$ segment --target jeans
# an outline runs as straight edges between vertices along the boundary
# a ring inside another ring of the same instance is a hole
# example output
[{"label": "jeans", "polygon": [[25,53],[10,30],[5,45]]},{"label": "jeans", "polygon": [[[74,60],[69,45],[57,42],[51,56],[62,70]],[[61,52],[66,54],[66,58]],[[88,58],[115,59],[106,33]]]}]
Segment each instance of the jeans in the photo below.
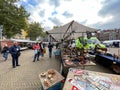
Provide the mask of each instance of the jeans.
[{"label": "jeans", "polygon": [[14,67],[18,65],[18,56],[16,55],[12,55],[12,66]]},{"label": "jeans", "polygon": [[6,61],[8,58],[8,52],[4,52],[3,55],[3,56],[5,59]]},{"label": "jeans", "polygon": [[32,61],[36,62],[35,61],[38,57],[38,53],[34,54],[34,60]]},{"label": "jeans", "polygon": [[41,51],[39,51],[37,57],[37,59],[38,61],[41,54]]},{"label": "jeans", "polygon": [[51,59],[52,55],[52,51],[49,51],[49,56]]}]

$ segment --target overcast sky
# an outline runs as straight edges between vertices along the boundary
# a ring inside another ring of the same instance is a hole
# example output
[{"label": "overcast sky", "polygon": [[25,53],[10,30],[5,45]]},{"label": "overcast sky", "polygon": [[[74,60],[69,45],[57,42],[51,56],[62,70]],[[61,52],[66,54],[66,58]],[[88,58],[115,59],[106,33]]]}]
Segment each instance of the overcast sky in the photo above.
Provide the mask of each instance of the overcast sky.
[{"label": "overcast sky", "polygon": [[74,20],[83,25],[98,29],[109,29],[120,28],[120,0],[20,0],[19,4],[24,6],[27,11],[31,14],[29,18],[30,21],[35,21],[41,23],[41,25],[46,29],[44,30],[49,30],[53,28],[53,26],[60,26],[70,22],[70,21]]}]

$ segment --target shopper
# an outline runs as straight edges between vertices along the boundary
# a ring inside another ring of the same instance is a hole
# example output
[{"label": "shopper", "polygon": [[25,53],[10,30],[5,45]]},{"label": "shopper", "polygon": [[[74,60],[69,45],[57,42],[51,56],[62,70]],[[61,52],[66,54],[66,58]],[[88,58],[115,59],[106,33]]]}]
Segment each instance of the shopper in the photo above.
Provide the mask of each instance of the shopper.
[{"label": "shopper", "polygon": [[35,60],[38,59],[38,53],[40,49],[40,47],[38,43],[37,43],[33,45],[34,53],[34,58],[33,62],[37,61]]},{"label": "shopper", "polygon": [[53,45],[49,42],[48,46],[49,52],[49,56],[51,59],[52,55],[52,51]]},{"label": "shopper", "polygon": [[58,41],[56,44],[56,49],[58,49],[59,45]]},{"label": "shopper", "polygon": [[20,52],[20,46],[16,43],[18,42],[14,42],[13,46],[10,47],[10,51],[12,58],[12,65],[14,69],[16,66],[21,66],[17,63],[19,63],[19,57],[21,53]]},{"label": "shopper", "polygon": [[5,62],[8,58],[9,48],[7,44],[5,44],[3,48],[1,54],[2,52],[4,59],[5,57]]},{"label": "shopper", "polygon": [[38,50],[37,61],[39,61],[39,57],[42,56],[42,47],[40,42],[39,44],[38,44],[40,48]]}]

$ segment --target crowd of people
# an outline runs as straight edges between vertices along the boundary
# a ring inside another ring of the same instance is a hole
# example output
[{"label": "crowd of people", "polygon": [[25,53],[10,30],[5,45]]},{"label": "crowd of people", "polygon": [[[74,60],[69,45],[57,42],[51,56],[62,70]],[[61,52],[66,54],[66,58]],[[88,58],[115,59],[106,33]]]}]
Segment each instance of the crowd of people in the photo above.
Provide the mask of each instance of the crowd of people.
[{"label": "crowd of people", "polygon": [[[15,68],[16,66],[20,66],[19,61],[19,57],[21,54],[20,46],[19,46],[17,42],[14,42],[12,46],[10,47],[9,48],[7,44],[5,44],[1,52],[5,61],[8,59],[8,55],[10,52],[12,59],[12,67]],[[44,55],[46,52],[46,44],[45,44],[41,42],[39,43],[35,43],[33,46],[34,53],[33,62],[38,61],[41,59],[43,59]],[[48,47],[49,55],[50,59],[52,56],[52,52],[53,44],[49,42]]]}]

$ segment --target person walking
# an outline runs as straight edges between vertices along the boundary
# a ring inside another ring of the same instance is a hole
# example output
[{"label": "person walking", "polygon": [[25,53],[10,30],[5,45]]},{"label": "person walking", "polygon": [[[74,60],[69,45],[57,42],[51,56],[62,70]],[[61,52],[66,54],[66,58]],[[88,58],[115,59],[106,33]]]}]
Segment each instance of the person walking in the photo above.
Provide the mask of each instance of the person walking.
[{"label": "person walking", "polygon": [[48,46],[49,52],[49,56],[51,59],[52,55],[52,51],[53,45],[49,42]]},{"label": "person walking", "polygon": [[40,44],[39,42],[39,47],[40,47],[38,51],[37,60],[38,62],[39,60],[40,55],[41,57],[42,51],[41,42]]},{"label": "person walking", "polygon": [[59,45],[58,41],[56,44],[56,49],[58,49]]},{"label": "person walking", "polygon": [[20,52],[20,46],[16,43],[18,42],[14,42],[13,46],[11,46],[9,50],[11,54],[12,58],[12,65],[14,69],[16,66],[21,66],[17,63],[19,63],[19,60],[18,60],[21,53]]},{"label": "person walking", "polygon": [[42,41],[40,45],[41,47],[41,56],[43,60],[44,54],[44,47]]},{"label": "person walking", "polygon": [[3,48],[1,54],[2,52],[4,59],[5,57],[5,62],[8,58],[9,48],[7,44],[5,44],[5,46]]},{"label": "person walking", "polygon": [[40,53],[38,53],[40,49],[40,47],[38,43],[37,43],[33,45],[34,53],[34,58],[33,62],[37,61],[35,60],[38,59],[38,54]]}]

